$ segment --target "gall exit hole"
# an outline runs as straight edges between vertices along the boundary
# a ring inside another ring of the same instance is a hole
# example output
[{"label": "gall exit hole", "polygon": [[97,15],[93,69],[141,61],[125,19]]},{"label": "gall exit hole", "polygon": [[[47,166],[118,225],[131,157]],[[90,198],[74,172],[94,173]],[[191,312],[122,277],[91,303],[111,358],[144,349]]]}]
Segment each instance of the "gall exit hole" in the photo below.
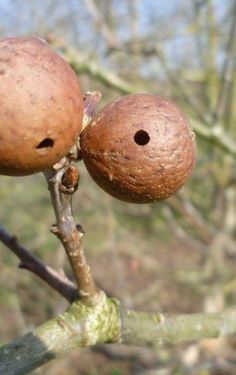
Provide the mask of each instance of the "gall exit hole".
[{"label": "gall exit hole", "polygon": [[49,152],[52,147],[53,147],[54,143],[54,141],[50,138],[46,138],[42,140],[36,147],[37,152],[43,154]]},{"label": "gall exit hole", "polygon": [[150,141],[150,137],[148,133],[147,132],[143,130],[138,130],[140,131],[137,131],[134,137],[134,140],[136,144],[141,145],[145,145]]}]

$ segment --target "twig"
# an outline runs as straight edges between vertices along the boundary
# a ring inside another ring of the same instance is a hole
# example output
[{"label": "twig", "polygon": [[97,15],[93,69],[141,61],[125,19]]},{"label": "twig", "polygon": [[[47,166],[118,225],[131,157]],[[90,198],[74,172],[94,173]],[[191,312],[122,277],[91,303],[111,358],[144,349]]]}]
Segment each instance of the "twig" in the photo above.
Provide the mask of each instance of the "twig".
[{"label": "twig", "polygon": [[15,236],[11,235],[0,224],[0,240],[21,260],[19,267],[26,269],[36,275],[50,286],[70,302],[74,300],[78,294],[77,289],[73,283],[63,275],[61,275],[55,270],[49,266],[44,264],[36,257],[28,251],[25,247],[20,244]]},{"label": "twig", "polygon": [[88,125],[91,120],[96,114],[99,102],[100,102],[101,98],[101,93],[97,91],[92,91],[94,92],[86,92],[85,96],[84,97],[84,109],[83,128],[84,128]]},{"label": "twig", "polygon": [[73,192],[62,190],[60,186],[67,187],[62,184],[62,179],[67,170],[67,167],[62,167],[61,169],[57,170],[52,169],[45,171],[45,176],[47,181],[56,218],[56,225],[52,225],[52,232],[59,238],[65,249],[73,271],[79,290],[80,297],[92,297],[98,292],[91,275],[89,266],[87,265],[83,250],[83,240],[82,238],[84,234],[82,230],[76,226],[72,212],[71,201]]},{"label": "twig", "polygon": [[[73,271],[78,287],[79,296],[87,299],[92,302],[94,297],[98,295],[100,291],[95,284],[85,257],[83,247],[83,240],[84,232],[81,226],[75,224],[72,209],[72,199],[73,193],[77,190],[79,178],[79,173],[77,169],[70,165],[71,157],[75,152],[75,148],[73,146],[73,151],[51,168],[43,172],[47,181],[56,218],[56,224],[52,226],[51,230],[59,239],[63,245],[67,255]],[[83,126],[87,126],[95,114],[101,95],[99,92],[86,93],[85,100]]]}]

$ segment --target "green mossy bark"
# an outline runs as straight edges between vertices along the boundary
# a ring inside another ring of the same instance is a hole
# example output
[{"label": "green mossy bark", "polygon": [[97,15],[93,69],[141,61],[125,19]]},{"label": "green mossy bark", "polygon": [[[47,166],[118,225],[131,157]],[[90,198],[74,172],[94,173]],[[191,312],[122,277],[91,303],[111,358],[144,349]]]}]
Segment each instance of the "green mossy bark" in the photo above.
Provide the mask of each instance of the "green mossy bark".
[{"label": "green mossy bark", "polygon": [[176,344],[194,340],[198,340],[206,338],[215,338],[235,334],[236,330],[236,308],[218,313],[212,314],[199,313],[195,314],[188,314],[172,315],[157,313],[151,313],[139,312],[127,310],[122,313],[122,329],[121,342],[126,344],[133,345],[153,346],[154,347],[164,344]]},{"label": "green mossy bark", "polygon": [[52,359],[62,355],[75,348],[92,346],[99,343],[120,342],[129,345],[153,346],[157,347],[163,344],[172,344],[200,339],[226,336],[236,333],[236,308],[213,314],[190,314],[170,315],[159,313],[151,313],[123,310],[117,300],[108,298],[102,291],[92,301],[80,300],[73,303],[65,313],[47,322],[33,332],[19,338],[0,348],[0,375],[24,375]]},{"label": "green mossy bark", "polygon": [[21,375],[26,374],[52,359],[62,355],[68,351],[80,347],[92,346],[98,343],[115,342],[119,341],[120,337],[120,324],[119,303],[116,299],[108,299],[102,291],[91,304],[86,301],[78,300],[72,304],[65,313],[52,320],[48,321],[33,332],[19,338],[1,348],[0,349],[0,375]]}]

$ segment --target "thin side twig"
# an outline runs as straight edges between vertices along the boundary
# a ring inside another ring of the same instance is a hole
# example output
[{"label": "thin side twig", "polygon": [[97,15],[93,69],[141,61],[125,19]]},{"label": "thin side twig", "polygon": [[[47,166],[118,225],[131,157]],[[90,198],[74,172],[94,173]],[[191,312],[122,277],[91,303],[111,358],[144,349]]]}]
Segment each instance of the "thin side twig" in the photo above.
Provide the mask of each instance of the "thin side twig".
[{"label": "thin side twig", "polygon": [[50,193],[56,219],[56,224],[52,226],[51,230],[60,240],[65,250],[72,268],[78,287],[80,297],[93,297],[98,291],[92,278],[90,271],[90,267],[87,265],[83,249],[83,230],[75,224],[73,216],[71,203],[72,199],[72,192],[61,191],[62,179],[66,171],[67,167],[63,167],[57,171],[52,168],[52,169],[45,171],[45,175]]},{"label": "thin side twig", "polygon": [[[44,171],[51,197],[52,204],[55,214],[56,220],[56,224],[52,226],[51,230],[60,240],[65,250],[73,271],[78,287],[79,296],[86,299],[91,300],[98,295],[100,291],[96,286],[92,277],[89,266],[86,261],[83,246],[83,239],[84,233],[81,226],[75,224],[72,209],[72,199],[73,193],[77,190],[79,178],[79,173],[76,167],[70,165],[71,160],[73,160],[70,154],[51,168]],[[83,127],[87,126],[90,121],[94,117],[101,94],[97,92],[88,92],[84,98],[85,102],[84,111]]]},{"label": "thin side twig", "polygon": [[63,275],[61,275],[55,270],[42,262],[36,257],[32,254],[23,246],[18,242],[17,237],[8,233],[4,227],[0,224],[0,241],[17,256],[20,260],[19,267],[28,270],[39,277],[40,279],[44,281],[66,299],[71,302],[75,299],[78,294],[77,288],[75,286],[72,281],[71,281]]}]

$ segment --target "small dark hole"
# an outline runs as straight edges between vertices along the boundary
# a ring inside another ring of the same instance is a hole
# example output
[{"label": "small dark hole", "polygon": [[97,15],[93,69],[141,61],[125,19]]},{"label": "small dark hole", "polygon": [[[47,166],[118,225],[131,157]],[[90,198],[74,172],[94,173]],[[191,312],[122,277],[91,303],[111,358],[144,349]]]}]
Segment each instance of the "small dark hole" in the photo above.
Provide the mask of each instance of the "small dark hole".
[{"label": "small dark hole", "polygon": [[53,140],[49,138],[46,138],[42,140],[36,147],[36,148],[39,153],[46,153],[53,147],[54,143],[54,141]]},{"label": "small dark hole", "polygon": [[52,148],[54,143],[54,141],[53,140],[49,138],[46,138],[38,144],[36,148],[38,149],[47,148]]},{"label": "small dark hole", "polygon": [[138,130],[140,131],[137,131],[134,137],[134,141],[139,145],[145,145],[150,141],[150,137],[148,133],[147,132],[143,130]]}]

